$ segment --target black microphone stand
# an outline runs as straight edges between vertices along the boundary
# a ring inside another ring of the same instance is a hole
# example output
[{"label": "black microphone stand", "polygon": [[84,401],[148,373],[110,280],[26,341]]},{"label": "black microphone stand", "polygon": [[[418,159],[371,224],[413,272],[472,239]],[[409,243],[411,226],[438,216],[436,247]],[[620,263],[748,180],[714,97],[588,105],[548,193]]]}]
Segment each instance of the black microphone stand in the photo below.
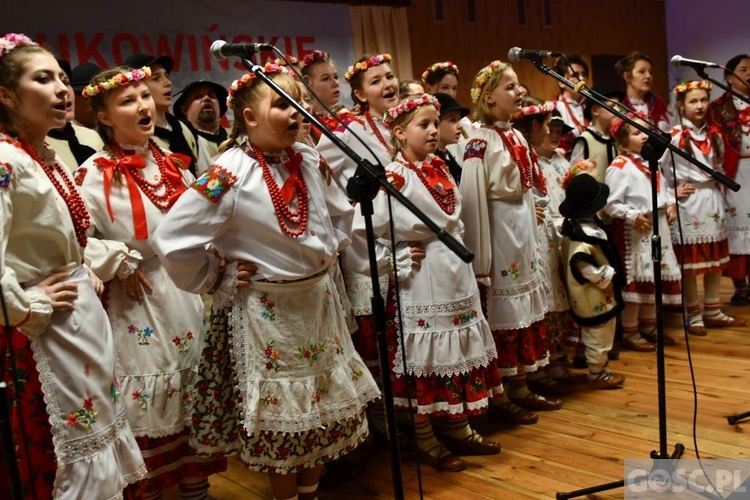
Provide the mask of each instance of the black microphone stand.
[{"label": "black microphone stand", "polygon": [[[684,444],[676,443],[672,454],[667,454],[666,380],[664,354],[664,334],[662,314],[661,259],[661,237],[659,233],[658,216],[657,185],[658,161],[667,149],[687,160],[717,181],[735,192],[741,187],[722,173],[712,169],[691,157],[683,151],[671,144],[671,136],[642,125],[616,108],[604,103],[606,99],[589,89],[582,83],[576,85],[543,64],[541,58],[532,61],[536,68],[566,85],[648,135],[648,139],[642,148],[641,156],[648,161],[651,175],[652,219],[652,252],[655,298],[657,346],[657,373],[659,428],[659,450],[653,450],[650,455],[653,460],[666,459],[675,460],[680,458],[684,452]],[[618,488],[625,487],[625,479],[570,492],[555,494],[558,500],[578,497]],[[629,480],[628,484],[648,479],[648,475]]]},{"label": "black microphone stand", "polygon": [[248,59],[242,58],[242,64],[272,89],[315,126],[342,151],[358,165],[356,172],[349,181],[346,189],[349,198],[358,202],[365,222],[370,270],[373,291],[372,304],[373,326],[377,337],[383,397],[386,416],[386,427],[389,444],[394,498],[400,500],[404,498],[403,484],[400,465],[400,456],[396,430],[395,411],[393,402],[386,334],[386,325],[385,304],[380,292],[375,241],[372,223],[373,206],[372,201],[381,189],[397,200],[418,218],[447,246],[465,262],[472,262],[474,255],[450,234],[438,226],[399,191],[388,182],[382,164],[375,165],[361,157],[321,123],[319,119],[307,110],[279,86],[264,72],[263,67]]}]

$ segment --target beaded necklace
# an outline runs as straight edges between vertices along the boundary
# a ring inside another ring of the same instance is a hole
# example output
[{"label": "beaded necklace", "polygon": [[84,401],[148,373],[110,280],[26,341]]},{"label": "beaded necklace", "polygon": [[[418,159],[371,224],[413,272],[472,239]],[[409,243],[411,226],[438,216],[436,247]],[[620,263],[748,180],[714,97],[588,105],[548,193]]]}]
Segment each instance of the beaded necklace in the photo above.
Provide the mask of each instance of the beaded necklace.
[{"label": "beaded necklace", "polygon": [[369,110],[365,112],[365,119],[372,129],[374,134],[380,143],[384,146],[388,153],[388,154],[392,154],[392,148],[384,138],[380,132]]},{"label": "beaded necklace", "polygon": [[[308,190],[300,168],[300,164],[302,159],[300,154],[295,152],[292,148],[285,148],[287,159],[284,164],[290,172],[290,176],[284,183],[281,190],[276,182],[266,159],[261,150],[254,145],[250,144],[253,153],[262,168],[264,180],[273,203],[275,214],[281,230],[290,237],[298,238],[305,232],[308,221]],[[297,211],[290,210],[289,203],[296,191],[298,201]],[[299,226],[295,231],[290,226]],[[287,200],[282,192],[292,193],[286,195]],[[287,186],[292,187],[290,192]]]},{"label": "beaded necklace", "polygon": [[530,189],[533,185],[533,178],[532,167],[527,148],[521,144],[516,143],[512,129],[509,131],[510,139],[502,129],[493,124],[493,128],[501,138],[513,161],[519,169],[522,184],[526,189]]},{"label": "beaded necklace", "polygon": [[[153,183],[150,182],[134,169],[131,169],[130,173],[133,179],[142,191],[156,207],[162,210],[169,210],[173,201],[172,199],[175,189],[168,180],[166,173],[166,160],[164,155],[158,146],[150,140],[148,142],[148,149],[152,154],[158,166],[160,174],[158,180]],[[107,147],[116,161],[128,156],[118,143],[112,141]],[[163,187],[163,194],[157,194],[157,191],[161,191]]]},{"label": "beaded necklace", "polygon": [[434,186],[429,183],[423,168],[429,168],[435,169],[438,176],[437,171],[441,172],[443,177],[450,182],[444,170],[445,163],[437,157],[434,157],[431,163],[422,162],[422,168],[419,167],[406,157],[402,153],[397,160],[397,162],[413,171],[430,193],[433,198],[444,212],[449,215],[453,215],[456,208],[456,200],[453,187],[444,190],[444,193],[439,193]]},{"label": "beaded necklace", "polygon": [[[80,247],[85,248],[87,243],[87,238],[86,233],[90,226],[90,218],[84,202],[72,180],[60,164],[56,162],[52,167],[47,164],[27,139],[23,138],[19,141],[24,151],[32,157],[45,173],[59,194],[63,199],[67,207],[73,223],[77,241]],[[64,188],[59,179],[62,179],[65,186]]]},{"label": "beaded necklace", "polygon": [[532,151],[531,153],[532,169],[533,178],[535,182],[537,189],[541,196],[546,196],[548,192],[546,181],[546,179],[542,171],[536,152]]}]

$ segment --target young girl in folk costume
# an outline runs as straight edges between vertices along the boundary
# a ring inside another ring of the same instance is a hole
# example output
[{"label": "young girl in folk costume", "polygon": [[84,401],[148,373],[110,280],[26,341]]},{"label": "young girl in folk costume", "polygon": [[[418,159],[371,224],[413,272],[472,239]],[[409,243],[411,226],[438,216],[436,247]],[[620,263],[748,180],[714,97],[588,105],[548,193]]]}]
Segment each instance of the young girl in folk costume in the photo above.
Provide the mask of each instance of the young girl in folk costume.
[{"label": "young girl in folk costume", "polygon": [[[727,176],[744,187],[738,193],[724,188],[729,244],[730,262],[726,273],[733,281],[735,291],[730,303],[737,305],[750,305],[750,215],[750,198],[743,192],[750,183],[750,105],[726,92],[709,105],[709,122],[717,125],[722,134],[724,147],[723,168]],[[724,76],[731,89],[743,96],[750,97],[750,55],[742,54],[730,59],[726,65]]]},{"label": "young girl in folk costume", "polygon": [[187,169],[190,158],[162,151],[153,141],[155,107],[148,87],[144,81],[150,74],[150,67],[137,69],[115,68],[100,73],[83,92],[90,100],[105,147],[84,163],[76,172],[76,180],[90,209],[94,236],[105,242],[122,242],[126,247],[103,245],[86,251],[87,257],[98,276],[109,283],[108,312],[114,333],[121,387],[129,421],[145,457],[149,473],[130,493],[145,498],[159,498],[164,488],[179,484],[184,498],[201,498],[208,493],[208,475],[226,469],[226,461],[208,462],[193,455],[188,446],[194,386],[204,338],[204,310],[200,296],[177,289],[153,251],[151,238],[164,216],[194,179]]},{"label": "young girl in folk costume", "polygon": [[616,315],[622,310],[623,305],[620,290],[622,283],[622,270],[617,250],[608,239],[602,223],[596,215],[607,203],[609,192],[608,186],[599,182],[585,170],[579,169],[580,175],[574,174],[565,187],[566,196],[559,208],[563,217],[561,251],[565,279],[570,298],[571,307],[577,323],[581,325],[582,340],[585,346],[585,358],[589,370],[588,384],[591,389],[613,389],[621,387],[625,377],[606,369],[608,353],[612,348],[615,334]]},{"label": "young girl in folk costume", "polygon": [[[344,77],[351,86],[353,100],[361,111],[361,115],[352,118],[347,127],[339,127],[335,132],[338,137],[363,158],[375,164],[388,165],[391,161],[390,133],[383,123],[382,117],[387,110],[398,103],[398,81],[392,71],[390,64],[392,58],[388,53],[361,58],[348,70]],[[342,253],[341,263],[347,292],[359,327],[353,338],[356,347],[375,377],[379,378],[377,343],[373,327],[371,302],[372,286],[369,272],[363,273],[369,267],[367,241],[363,238],[354,238],[351,246]],[[356,172],[357,165],[326,137],[322,137],[316,148],[331,167],[333,174],[333,181],[345,191],[348,181]],[[376,253],[381,293],[389,299],[386,304],[387,315],[392,319],[395,315],[395,303],[389,293],[389,280],[390,253],[386,245],[376,242]],[[371,423],[376,432],[384,436],[386,431],[382,401],[370,404]],[[364,228],[364,221],[359,208],[355,207],[354,228]],[[387,326],[391,332],[395,332],[395,323],[389,319]],[[369,150],[355,137],[359,137],[367,146]]]},{"label": "young girl in folk costume", "polygon": [[532,192],[533,178],[530,153],[523,135],[511,127],[510,118],[522,108],[516,74],[506,62],[494,61],[475,76],[471,99],[476,105],[476,118],[483,125],[472,132],[464,154],[461,190],[463,205],[461,217],[466,227],[465,239],[467,246],[476,256],[473,262],[475,274],[486,297],[487,316],[496,343],[501,371],[508,379],[507,389],[509,397],[499,407],[491,406],[491,413],[494,417],[518,424],[532,424],[538,420],[533,411],[558,409],[562,404],[559,399],[546,399],[528,390],[526,383],[526,373],[534,372],[548,364],[545,317],[547,304],[536,240],[536,217]]},{"label": "young girl in folk costume", "polygon": [[[394,339],[395,353],[392,361],[395,374],[394,399],[398,407],[409,408],[407,385],[411,385],[417,416],[415,427],[419,452],[424,461],[439,470],[461,471],[466,464],[454,454],[495,454],[500,452],[499,444],[485,440],[469,426],[468,415],[478,414],[487,408],[489,400],[502,396],[501,376],[497,366],[497,351],[488,325],[482,312],[477,284],[470,265],[462,261],[409,211],[398,203],[393,203],[393,219],[396,243],[407,247],[416,242],[423,246],[425,255],[419,266],[398,267],[403,318],[403,343]],[[388,110],[387,121],[391,130],[395,161],[387,167],[386,174],[393,185],[439,226],[460,240],[463,227],[460,219],[461,197],[444,162],[433,154],[437,146],[439,121],[439,103],[432,95],[425,95],[407,100]],[[382,192],[375,198],[373,224],[377,236],[390,239],[388,197]],[[432,415],[447,415],[441,444],[434,435],[431,420]]]},{"label": "young girl in folk costume", "polygon": [[124,487],[146,475],[146,468],[128,422],[115,372],[115,352],[110,325],[97,293],[102,291],[102,283],[82,264],[90,221],[88,212],[67,168],[43,140],[51,129],[64,126],[68,92],[62,80],[65,75],[52,54],[22,34],[0,36],[0,203],[2,211],[2,286],[13,334],[2,337],[3,362],[2,371],[13,397],[13,423],[24,497],[33,498],[116,498]]},{"label": "young girl in folk costume", "polygon": [[615,65],[615,70],[623,79],[625,83],[625,97],[622,102],[626,106],[631,109],[642,113],[661,130],[665,132],[669,131],[671,117],[664,99],[651,90],[653,76],[651,58],[645,54],[635,51],[618,61]]},{"label": "young girl in folk costume", "polygon": [[[658,172],[656,177],[658,214],[652,216],[651,173],[646,162],[639,154],[648,136],[644,132],[618,118],[612,125],[610,133],[614,138],[620,153],[606,171],[605,181],[611,191],[604,211],[612,220],[611,229],[612,239],[622,257],[625,276],[622,294],[625,306],[622,316],[623,339],[621,343],[624,348],[646,352],[655,350],[656,330],[654,298],[655,294],[652,249],[652,220],[659,225],[661,240],[662,299],[664,304],[680,304],[680,270],[673,250],[669,227],[676,217],[674,198],[669,192],[667,185]],[[644,115],[630,115],[644,126],[649,126]],[[665,333],[664,340],[666,345],[675,344],[674,340]]]},{"label": "young girl in folk costume", "polygon": [[[559,256],[559,240],[557,236],[552,213],[549,206],[551,200],[549,185],[557,183],[561,176],[554,171],[551,180],[544,176],[536,150],[542,147],[549,132],[548,124],[555,109],[552,102],[545,102],[530,96],[522,99],[523,107],[515,114],[512,122],[514,127],[522,133],[527,142],[533,149],[531,153],[531,165],[534,179],[533,194],[535,202],[537,248],[546,296],[548,312],[545,316],[548,343],[546,350],[556,354],[564,335],[576,335],[577,328],[569,311],[568,298],[560,275]],[[527,374],[527,385],[531,390],[544,394],[559,395],[569,393],[573,388],[570,383],[585,383],[585,378],[567,372],[558,364],[556,355],[545,368]],[[554,217],[559,219],[560,187],[552,187],[555,192]]]},{"label": "young girl in folk costume", "polygon": [[[339,74],[328,53],[320,50],[313,50],[303,57],[300,65],[302,74],[308,79],[308,83],[318,97],[322,100],[325,107],[315,99],[313,99],[313,106],[316,115],[327,128],[332,131],[338,128],[341,124],[325,109],[334,107],[339,102],[340,94]],[[313,129],[313,137],[316,142],[320,139],[321,135],[319,131]],[[342,110],[342,114],[347,114],[349,110]]]},{"label": "young girl in folk costume", "polygon": [[[339,188],[331,182],[331,175],[316,151],[296,141],[301,115],[250,72],[232,84],[229,98],[236,120],[224,152],[177,202],[158,227],[153,244],[176,283],[185,290],[214,294],[214,318],[202,359],[196,401],[192,444],[203,454],[238,454],[249,469],[268,473],[275,498],[315,499],[319,475],[324,463],[346,453],[363,441],[368,433],[364,405],[379,395],[377,386],[352,345],[334,281],[329,271],[342,247],[348,245],[353,209]],[[265,66],[265,73],[294,98],[300,98],[296,82],[275,64]]]},{"label": "young girl in folk costume", "polygon": [[[677,233],[678,226],[674,224],[672,235],[675,251],[683,266],[683,283],[689,320],[689,332],[695,335],[706,335],[705,327],[742,326],[745,321],[725,315],[720,309],[719,290],[722,271],[729,261],[729,255],[723,197],[719,185],[705,173],[682,158],[675,156],[673,165],[671,152],[667,151],[661,160],[660,167],[668,187],[675,192],[680,212],[682,242]],[[721,135],[717,127],[708,123],[706,119],[712,84],[707,81],[689,81],[674,88],[681,124],[672,130],[672,143],[685,151],[688,155],[713,169],[721,169]],[[704,275],[704,311],[702,316],[698,298],[697,275]]]}]

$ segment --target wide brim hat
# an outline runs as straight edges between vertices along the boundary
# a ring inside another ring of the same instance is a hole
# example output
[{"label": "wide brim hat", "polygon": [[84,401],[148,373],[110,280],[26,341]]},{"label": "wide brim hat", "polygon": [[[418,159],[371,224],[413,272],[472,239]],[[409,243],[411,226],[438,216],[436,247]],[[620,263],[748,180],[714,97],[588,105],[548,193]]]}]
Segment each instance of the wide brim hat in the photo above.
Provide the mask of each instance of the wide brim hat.
[{"label": "wide brim hat", "polygon": [[566,188],[566,196],[559,207],[559,211],[565,218],[580,218],[589,217],[595,214],[606,206],[610,190],[608,185],[599,182],[589,174],[583,173],[570,180]]},{"label": "wide brim hat", "polygon": [[451,96],[445,93],[435,93],[434,96],[440,104],[440,110],[439,112],[441,117],[445,114],[449,112],[455,111],[459,111],[461,118],[465,117],[470,113],[469,109],[462,106]]},{"label": "wide brim hat", "polygon": [[97,65],[91,62],[87,62],[78,65],[72,69],[71,76],[71,87],[78,92],[83,90],[86,86],[90,84],[93,78],[103,70]]},{"label": "wide brim hat", "polygon": [[69,62],[63,59],[57,59],[57,61],[60,67],[66,75],[69,81],[72,77],[72,72],[71,67]]},{"label": "wide brim hat", "polygon": [[561,124],[563,128],[562,133],[563,136],[573,130],[573,127],[566,123],[557,109],[554,109],[551,113],[549,124]]},{"label": "wide brim hat", "polygon": [[[621,102],[625,99],[626,95],[624,91],[607,84],[595,84],[591,89],[595,95],[599,94],[609,99],[617,98]],[[591,114],[590,110],[592,105],[597,105],[594,102],[587,98],[586,97],[583,113],[585,119],[591,121]]]},{"label": "wide brim hat", "polygon": [[220,112],[220,117],[226,113],[227,109],[226,99],[227,101],[228,92],[226,88],[214,82],[206,80],[197,80],[189,83],[181,90],[172,97],[177,97],[173,104],[173,115],[182,120],[186,120],[186,117],[181,108],[185,102],[187,96],[192,89],[201,86],[207,86],[214,90],[219,102]]},{"label": "wide brim hat", "polygon": [[160,56],[158,57],[146,54],[134,54],[124,60],[122,65],[135,69],[139,69],[145,66],[151,66],[155,64],[161,65],[165,70],[167,74],[171,73],[174,66],[174,62],[172,58],[168,56]]}]

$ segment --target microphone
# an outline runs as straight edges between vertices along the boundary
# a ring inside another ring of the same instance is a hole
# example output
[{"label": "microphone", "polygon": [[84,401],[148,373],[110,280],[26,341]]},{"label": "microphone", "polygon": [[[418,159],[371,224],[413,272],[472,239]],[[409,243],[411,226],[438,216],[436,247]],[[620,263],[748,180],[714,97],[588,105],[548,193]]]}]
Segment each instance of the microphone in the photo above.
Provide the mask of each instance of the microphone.
[{"label": "microphone", "polygon": [[525,50],[518,47],[513,47],[508,52],[508,59],[512,62],[517,62],[521,60],[527,60],[536,61],[547,58],[562,56],[563,54],[559,52],[536,50]]},{"label": "microphone", "polygon": [[238,56],[248,58],[255,54],[263,51],[274,50],[274,46],[269,44],[261,43],[228,43],[223,40],[216,40],[211,44],[210,51],[216,60],[224,60],[231,56]]},{"label": "microphone", "polygon": [[708,68],[718,68],[723,69],[723,66],[715,63],[689,59],[683,57],[679,55],[672,56],[671,63],[675,66],[686,66],[699,69]]}]

